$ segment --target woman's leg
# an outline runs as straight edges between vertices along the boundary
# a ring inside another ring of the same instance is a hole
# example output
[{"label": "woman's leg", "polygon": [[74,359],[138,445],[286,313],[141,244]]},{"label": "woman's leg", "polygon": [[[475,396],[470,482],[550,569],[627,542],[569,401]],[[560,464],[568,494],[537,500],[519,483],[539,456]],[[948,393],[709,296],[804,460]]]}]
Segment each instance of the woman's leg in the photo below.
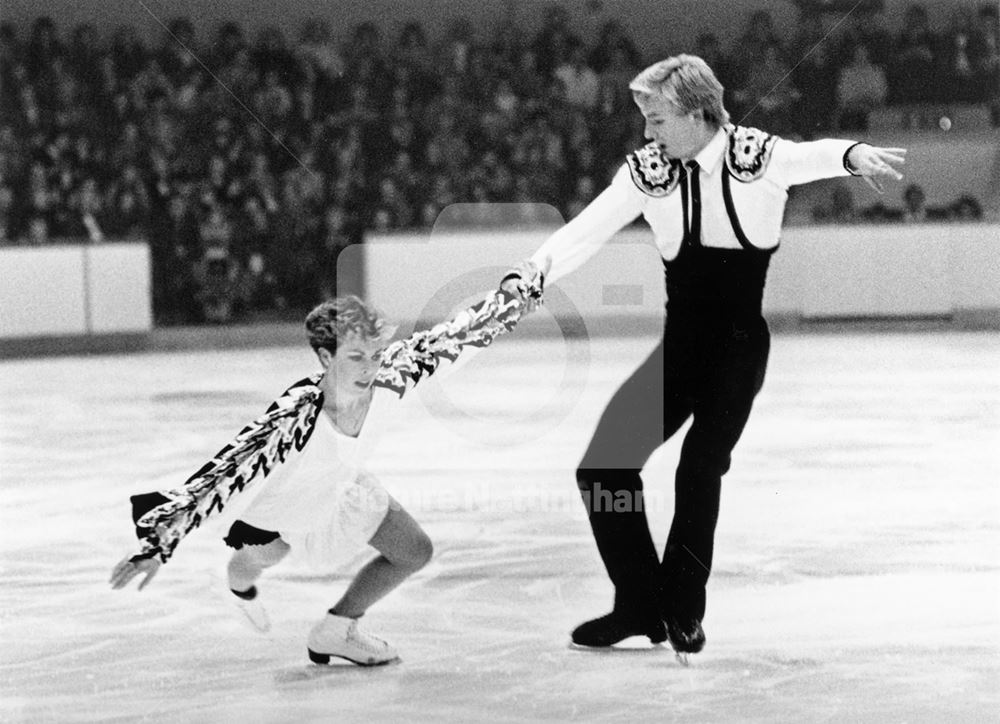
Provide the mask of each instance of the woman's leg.
[{"label": "woman's leg", "polygon": [[370,606],[382,598],[415,572],[425,566],[432,556],[433,548],[430,539],[417,522],[394,499],[390,498],[388,513],[369,543],[381,553],[360,570],[342,597],[330,611],[335,615],[350,618],[357,618],[363,615]]},{"label": "woman's leg", "polygon": [[283,539],[277,538],[265,544],[246,544],[234,552],[228,564],[228,576],[230,589],[236,592],[247,592],[252,588],[264,569],[277,564],[288,554],[290,547]]},{"label": "woman's leg", "polygon": [[[235,596],[234,601],[253,627],[260,632],[267,632],[271,627],[270,619],[259,598],[255,583],[265,568],[275,565],[286,556],[290,549],[288,544],[274,533],[253,528],[237,521],[226,540],[231,545],[238,546],[230,560],[227,569],[230,588]],[[271,539],[266,542],[247,542],[245,535],[262,540]]]}]

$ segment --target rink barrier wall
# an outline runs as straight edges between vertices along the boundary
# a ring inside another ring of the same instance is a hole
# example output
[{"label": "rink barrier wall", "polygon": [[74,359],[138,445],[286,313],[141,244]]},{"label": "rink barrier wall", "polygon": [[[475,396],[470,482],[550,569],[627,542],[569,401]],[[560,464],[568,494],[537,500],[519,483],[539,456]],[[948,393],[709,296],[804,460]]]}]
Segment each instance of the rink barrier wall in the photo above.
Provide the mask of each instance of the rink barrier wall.
[{"label": "rink barrier wall", "polygon": [[[841,323],[871,329],[1000,329],[1000,226],[990,224],[789,227],[772,262],[763,307],[772,328],[807,331]],[[144,242],[0,248],[0,357],[154,350],[250,348],[303,343],[302,325],[298,321],[154,329],[151,316],[149,250]],[[400,333],[440,321],[496,283],[512,262],[532,254],[551,232],[551,227],[510,232],[480,231],[371,236],[365,243],[345,250],[340,268],[364,271],[364,295],[389,318],[400,323]],[[548,288],[544,311],[525,320],[517,334],[562,336],[656,334],[662,324],[664,296],[661,260],[647,228],[625,229],[581,268]]]},{"label": "rink barrier wall", "polygon": [[152,327],[150,257],[148,244],[130,241],[93,244],[65,243],[31,247],[0,247],[0,354],[42,354],[54,351],[90,352],[111,349],[138,349],[146,346]]},{"label": "rink barrier wall", "polygon": [[[919,225],[809,226],[788,228],[773,259],[764,298],[764,315],[780,324],[858,320],[911,321],[938,320],[965,326],[1000,327],[1000,226],[989,224],[923,224]],[[510,263],[533,253],[547,236],[547,229],[510,233],[489,232],[405,234],[370,237],[363,247],[366,297],[388,316],[410,327],[440,321],[477,291],[495,284]],[[588,330],[618,332],[655,330],[662,321],[664,294],[662,263],[647,228],[631,228],[623,231],[582,266],[547,289],[547,310],[558,318],[583,320]]]}]

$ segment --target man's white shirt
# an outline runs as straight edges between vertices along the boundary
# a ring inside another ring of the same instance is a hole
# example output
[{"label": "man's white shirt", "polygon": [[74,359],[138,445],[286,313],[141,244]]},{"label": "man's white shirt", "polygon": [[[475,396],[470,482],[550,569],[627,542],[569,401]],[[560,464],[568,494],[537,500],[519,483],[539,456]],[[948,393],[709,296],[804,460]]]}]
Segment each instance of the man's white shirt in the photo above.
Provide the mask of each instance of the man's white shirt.
[{"label": "man's white shirt", "polygon": [[[735,213],[747,239],[756,249],[771,250],[778,246],[788,187],[825,178],[848,175],[843,158],[855,141],[829,139],[807,142],[796,142],[774,137],[762,171],[751,181],[743,182],[732,175],[725,159],[729,152],[731,127],[722,127],[694,159],[700,168],[701,208],[701,243],[711,248],[742,249],[727,210],[723,189],[723,174],[731,174],[728,183]],[[676,257],[684,236],[684,214],[682,194],[677,186],[665,195],[652,195],[638,186],[629,164],[625,162],[615,175],[610,185],[576,217],[551,235],[531,258],[542,269],[547,257],[552,261],[546,282],[551,283],[579,267],[598,251],[616,232],[642,214],[650,226],[661,256],[668,261]]]}]

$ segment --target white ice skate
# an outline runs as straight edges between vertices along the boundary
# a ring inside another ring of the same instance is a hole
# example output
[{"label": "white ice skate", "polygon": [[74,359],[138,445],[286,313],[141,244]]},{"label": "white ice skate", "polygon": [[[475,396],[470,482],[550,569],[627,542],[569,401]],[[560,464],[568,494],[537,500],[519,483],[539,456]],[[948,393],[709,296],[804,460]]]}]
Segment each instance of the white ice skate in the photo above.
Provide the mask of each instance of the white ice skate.
[{"label": "white ice skate", "polygon": [[362,666],[373,666],[387,664],[398,660],[397,652],[390,644],[359,629],[355,619],[328,614],[320,622],[313,627],[308,640],[308,654],[311,661],[318,664],[328,664],[331,657],[338,657]]},{"label": "white ice skate", "polygon": [[266,610],[261,602],[261,598],[258,592],[252,599],[246,599],[233,594],[232,599],[235,605],[240,611],[245,619],[253,629],[260,633],[267,633],[271,628],[271,622]]}]

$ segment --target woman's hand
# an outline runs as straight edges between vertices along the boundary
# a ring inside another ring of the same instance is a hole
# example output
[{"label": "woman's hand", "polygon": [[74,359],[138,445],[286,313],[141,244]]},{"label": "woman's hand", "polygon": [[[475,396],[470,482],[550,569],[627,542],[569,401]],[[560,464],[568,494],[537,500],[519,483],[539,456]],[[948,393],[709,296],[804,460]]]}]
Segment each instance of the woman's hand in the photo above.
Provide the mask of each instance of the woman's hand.
[{"label": "woman's hand", "polygon": [[531,260],[524,260],[515,265],[506,275],[500,286],[501,290],[519,298],[526,306],[526,311],[529,313],[535,310],[541,302],[539,298],[528,293],[528,285],[534,282],[540,289],[544,283],[544,278],[551,266],[551,260],[547,256],[544,270],[540,270]]},{"label": "woman's hand", "polygon": [[143,557],[128,555],[113,568],[110,580],[111,587],[116,590],[125,587],[132,579],[141,574],[146,574],[137,587],[141,591],[152,580],[162,564],[157,557]]}]

